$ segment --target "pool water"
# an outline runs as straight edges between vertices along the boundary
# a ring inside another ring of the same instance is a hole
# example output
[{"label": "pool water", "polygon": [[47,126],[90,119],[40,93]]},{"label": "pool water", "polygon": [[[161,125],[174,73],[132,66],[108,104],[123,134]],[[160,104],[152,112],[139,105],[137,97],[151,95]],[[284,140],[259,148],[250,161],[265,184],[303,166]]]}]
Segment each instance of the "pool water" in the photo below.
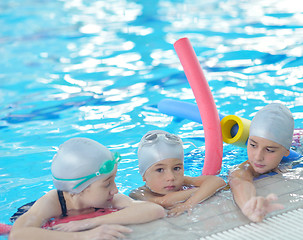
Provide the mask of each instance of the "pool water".
[{"label": "pool water", "polygon": [[[194,103],[195,99],[172,44],[181,37],[189,37],[208,81],[219,112],[223,114],[233,114],[249,119],[263,106],[274,101],[282,102],[288,106],[294,115],[296,129],[303,126],[303,3],[299,0],[263,0],[249,1],[243,0],[211,1],[163,0],[146,1],[116,0],[102,1],[92,0],[56,0],[52,1],[30,0],[7,0],[0,3],[0,101],[0,164],[0,222],[9,223],[9,218],[19,206],[36,199],[53,188],[50,170],[51,160],[58,146],[71,137],[88,137],[98,141],[114,151],[119,151],[123,157],[116,180],[120,192],[128,194],[130,190],[143,184],[138,172],[136,150],[141,137],[149,130],[162,129],[179,135],[184,142],[192,142],[197,148],[185,143],[185,169],[187,175],[198,176],[203,166],[205,144],[203,128],[201,124],[168,116],[158,111],[157,104],[161,99],[169,98]],[[246,159],[246,150],[230,145],[224,145],[222,170],[220,176],[226,178],[228,169]]]}]

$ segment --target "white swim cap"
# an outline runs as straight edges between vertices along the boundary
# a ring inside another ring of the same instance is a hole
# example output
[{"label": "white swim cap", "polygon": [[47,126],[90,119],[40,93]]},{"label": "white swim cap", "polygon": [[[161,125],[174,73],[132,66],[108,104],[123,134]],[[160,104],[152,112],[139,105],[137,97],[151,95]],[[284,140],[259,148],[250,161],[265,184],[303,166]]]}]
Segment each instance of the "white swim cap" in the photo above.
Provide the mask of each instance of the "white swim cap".
[{"label": "white swim cap", "polygon": [[72,138],[62,144],[53,159],[51,169],[53,177],[53,182],[55,187],[60,190],[72,193],[79,193],[95,181],[109,175],[115,168],[120,159],[121,156],[112,154],[105,146],[93,140],[86,138]]},{"label": "white swim cap", "polygon": [[289,109],[285,106],[281,104],[277,103],[273,103],[266,106],[259,110],[251,122],[249,136],[255,136],[264,138],[270,140],[279,144],[283,146],[288,150],[291,146],[293,137],[294,125],[294,120],[292,114]]},{"label": "white swim cap", "polygon": [[170,158],[174,158],[179,159],[183,161],[184,159],[184,152],[182,140],[176,135],[160,130],[154,130],[150,131],[143,136],[139,144],[138,153],[139,171],[142,177],[143,177],[147,169],[157,162]]}]

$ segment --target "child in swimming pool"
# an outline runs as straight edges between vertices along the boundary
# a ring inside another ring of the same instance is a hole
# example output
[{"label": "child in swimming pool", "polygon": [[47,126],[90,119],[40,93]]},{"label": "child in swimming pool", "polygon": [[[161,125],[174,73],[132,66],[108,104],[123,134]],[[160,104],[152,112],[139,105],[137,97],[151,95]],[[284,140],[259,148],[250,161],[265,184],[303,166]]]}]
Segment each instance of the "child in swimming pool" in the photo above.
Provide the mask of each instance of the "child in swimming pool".
[{"label": "child in swimming pool", "polygon": [[248,217],[252,221],[257,222],[262,221],[266,214],[275,210],[282,209],[283,205],[272,202],[278,199],[273,193],[265,197],[261,196],[257,196],[255,187],[253,183],[254,178],[271,171],[276,171],[283,157],[289,155],[289,150],[292,142],[294,127],[294,119],[289,109],[283,105],[278,103],[272,103],[261,109],[255,116],[251,122],[249,136],[247,146],[247,150],[248,160],[241,164],[233,171],[229,174],[229,183],[236,203],[239,207],[244,215]]},{"label": "child in swimming pool", "polygon": [[169,209],[168,216],[176,216],[186,212],[190,213],[193,208],[199,203],[213,195],[220,189],[226,185],[225,181],[219,177],[215,176],[204,176],[194,177],[184,176],[184,166],[183,168],[184,153],[182,140],[177,136],[161,130],[153,130],[144,135],[140,142],[138,149],[139,170],[145,184],[144,186],[134,190],[130,193],[130,197],[135,199],[151,201]]},{"label": "child in swimming pool", "polygon": [[[53,159],[51,169],[53,177],[53,183],[57,190],[52,190],[42,197],[25,213],[17,219],[12,228],[9,238],[10,240],[21,239],[40,239],[108,239],[125,238],[124,234],[132,230],[121,225],[135,224],[147,222],[166,216],[163,208],[159,205],[147,202],[135,201],[123,194],[119,194],[115,182],[115,178],[117,170],[117,164],[120,159],[119,154],[113,154],[105,147],[99,143],[93,140],[85,138],[72,138],[61,145],[57,153]],[[96,208],[115,208],[120,210],[113,213],[89,219],[81,220],[55,226],[53,230],[42,229],[41,226],[52,217],[79,214],[95,211]]]}]

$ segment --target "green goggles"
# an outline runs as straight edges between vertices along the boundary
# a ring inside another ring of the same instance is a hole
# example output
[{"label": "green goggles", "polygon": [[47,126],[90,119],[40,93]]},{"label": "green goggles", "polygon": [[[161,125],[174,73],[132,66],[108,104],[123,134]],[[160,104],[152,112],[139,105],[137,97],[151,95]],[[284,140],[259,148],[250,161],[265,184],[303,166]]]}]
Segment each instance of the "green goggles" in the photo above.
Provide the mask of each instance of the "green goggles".
[{"label": "green goggles", "polygon": [[53,176],[54,179],[62,181],[74,181],[83,180],[75,186],[72,188],[75,189],[84,183],[93,178],[102,174],[107,174],[112,172],[116,164],[120,162],[121,161],[121,157],[119,153],[117,152],[116,151],[113,155],[113,158],[114,159],[105,161],[100,167],[99,171],[84,177],[76,178],[73,179],[57,178]]}]

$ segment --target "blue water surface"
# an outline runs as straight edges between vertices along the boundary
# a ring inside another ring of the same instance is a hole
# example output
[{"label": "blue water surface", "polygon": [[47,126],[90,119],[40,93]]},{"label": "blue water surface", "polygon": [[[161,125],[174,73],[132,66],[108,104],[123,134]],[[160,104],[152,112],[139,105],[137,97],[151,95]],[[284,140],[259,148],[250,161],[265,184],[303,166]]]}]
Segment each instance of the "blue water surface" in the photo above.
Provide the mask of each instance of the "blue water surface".
[{"label": "blue water surface", "polygon": [[[161,99],[170,98],[194,103],[195,99],[172,44],[180,38],[187,37],[191,41],[208,81],[219,112],[223,114],[233,114],[249,119],[263,106],[272,102],[281,102],[287,105],[294,114],[296,128],[303,127],[303,5],[300,0],[211,0],[207,1],[193,0],[155,0],[151,1],[137,0],[51,0],[7,0],[0,2],[0,135],[0,222],[9,224],[9,218],[19,206],[38,198],[53,188],[50,170],[51,160],[58,146],[71,137],[88,137],[98,141],[114,151],[119,151],[123,157],[116,180],[120,192],[128,194],[130,190],[143,184],[138,172],[136,150],[141,137],[149,130],[162,129],[180,135],[184,142],[193,142],[197,147],[185,143],[185,162],[186,174],[194,176],[201,174],[205,148],[203,125],[188,120],[176,119],[159,112],[156,106]],[[222,170],[220,176],[225,178],[230,167],[246,160],[246,150],[230,145],[224,145]]]}]

